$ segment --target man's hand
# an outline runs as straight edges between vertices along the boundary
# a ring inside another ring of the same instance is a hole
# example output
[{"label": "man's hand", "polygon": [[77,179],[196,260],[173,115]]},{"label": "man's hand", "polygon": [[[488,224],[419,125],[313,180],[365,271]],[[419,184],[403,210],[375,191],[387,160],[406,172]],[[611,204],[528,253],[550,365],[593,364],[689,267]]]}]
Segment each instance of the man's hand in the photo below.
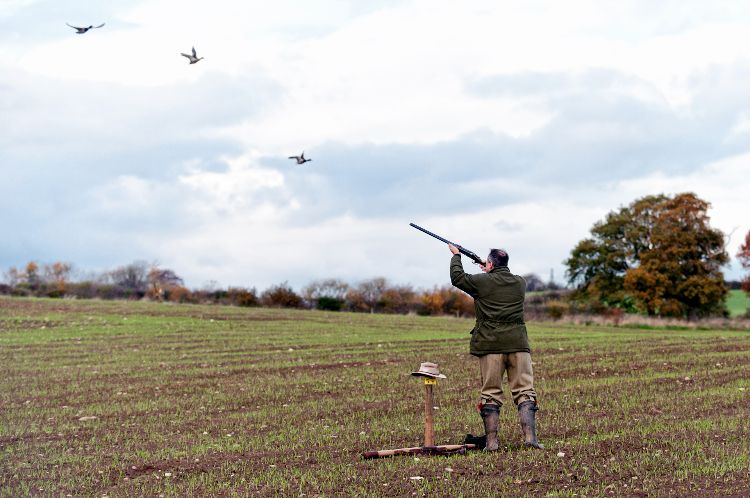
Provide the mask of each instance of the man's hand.
[{"label": "man's hand", "polygon": [[459,254],[460,250],[459,252],[458,248],[451,244],[448,244],[448,247],[452,254],[454,255]]}]

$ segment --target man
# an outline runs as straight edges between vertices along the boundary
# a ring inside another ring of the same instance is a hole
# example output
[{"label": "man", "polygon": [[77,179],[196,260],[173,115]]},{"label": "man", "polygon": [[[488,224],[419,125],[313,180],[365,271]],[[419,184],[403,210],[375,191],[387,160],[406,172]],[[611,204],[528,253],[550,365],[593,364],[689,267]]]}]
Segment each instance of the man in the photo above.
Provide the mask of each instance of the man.
[{"label": "man", "polygon": [[470,353],[479,358],[482,385],[480,411],[484,424],[486,439],[485,451],[494,451],[498,449],[499,410],[502,405],[502,378],[506,371],[513,402],[517,407],[526,447],[543,448],[536,436],[535,414],[537,410],[537,396],[533,386],[533,375],[531,357],[523,311],[526,283],[522,277],[512,274],[508,267],[509,255],[501,249],[491,249],[485,264],[480,266],[484,274],[469,275],[464,272],[459,251],[455,246],[448,244],[452,256],[450,268],[451,283],[474,298],[477,323],[471,333]]}]

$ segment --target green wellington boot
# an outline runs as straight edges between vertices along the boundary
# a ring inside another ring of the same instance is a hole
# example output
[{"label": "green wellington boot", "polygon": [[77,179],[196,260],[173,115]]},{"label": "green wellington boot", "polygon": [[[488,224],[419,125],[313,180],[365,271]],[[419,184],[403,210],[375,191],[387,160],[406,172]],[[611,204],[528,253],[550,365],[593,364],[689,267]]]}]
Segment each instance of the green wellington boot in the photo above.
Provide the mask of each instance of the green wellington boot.
[{"label": "green wellington boot", "polygon": [[499,445],[497,436],[499,424],[499,406],[492,404],[483,404],[480,411],[484,424],[486,439],[486,443],[484,451],[494,451],[498,450]]},{"label": "green wellington boot", "polygon": [[541,449],[545,449],[543,445],[539,443],[536,433],[536,427],[535,414],[538,409],[535,401],[528,400],[518,405],[519,418],[524,436],[524,446]]}]

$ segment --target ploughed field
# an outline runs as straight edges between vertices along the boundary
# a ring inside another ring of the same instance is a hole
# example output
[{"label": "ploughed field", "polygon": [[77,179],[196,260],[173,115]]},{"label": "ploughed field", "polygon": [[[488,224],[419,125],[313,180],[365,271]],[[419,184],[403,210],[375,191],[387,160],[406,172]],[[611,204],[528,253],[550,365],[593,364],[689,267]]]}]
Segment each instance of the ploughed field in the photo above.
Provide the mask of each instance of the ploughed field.
[{"label": "ploughed field", "polygon": [[477,361],[467,353],[471,319],[396,316],[145,303],[0,298],[0,496],[151,496],[226,495],[277,496],[671,496],[750,496],[750,332],[718,330],[665,330],[546,324],[529,324],[540,405],[537,428],[546,451],[524,450],[515,409],[509,403],[501,409],[501,451],[491,454],[473,451],[463,455],[362,460],[362,451],[417,446],[423,441],[423,384],[408,374],[424,361],[435,361],[449,378],[436,385],[435,431],[437,444],[460,443],[467,432],[482,433],[481,420],[475,408],[479,381]]}]

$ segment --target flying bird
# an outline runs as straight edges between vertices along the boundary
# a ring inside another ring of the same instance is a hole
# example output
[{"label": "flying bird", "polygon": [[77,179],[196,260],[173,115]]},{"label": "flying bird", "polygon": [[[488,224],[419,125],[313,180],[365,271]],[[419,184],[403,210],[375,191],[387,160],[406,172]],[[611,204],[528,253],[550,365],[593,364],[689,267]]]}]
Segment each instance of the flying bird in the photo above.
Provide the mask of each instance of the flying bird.
[{"label": "flying bird", "polygon": [[198,62],[200,60],[204,58],[202,57],[198,58],[194,47],[192,47],[192,55],[184,53],[181,53],[181,55],[189,59],[190,63],[190,64],[194,64]]},{"label": "flying bird", "polygon": [[306,159],[304,156],[304,150],[303,153],[299,156],[289,156],[289,159],[295,159],[297,164],[300,165],[305,163],[306,162],[312,161],[312,159]]},{"label": "flying bird", "polygon": [[87,27],[79,27],[71,25],[70,24],[66,22],[66,26],[67,25],[72,28],[75,29],[77,34],[83,34],[90,30],[91,29],[95,29],[103,27],[106,23],[99,24],[101,25],[95,26],[91,25]]}]

